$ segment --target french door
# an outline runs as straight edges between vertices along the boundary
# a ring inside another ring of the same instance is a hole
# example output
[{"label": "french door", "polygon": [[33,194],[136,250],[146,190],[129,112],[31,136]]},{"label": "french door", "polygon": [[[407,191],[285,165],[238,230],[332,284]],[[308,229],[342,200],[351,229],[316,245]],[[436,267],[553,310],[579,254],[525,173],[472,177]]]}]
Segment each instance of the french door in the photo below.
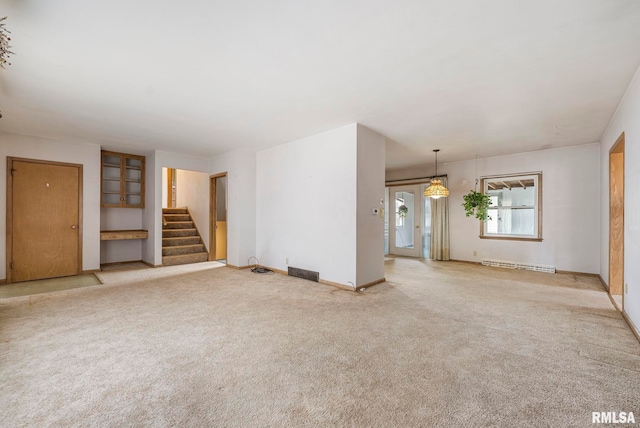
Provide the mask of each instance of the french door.
[{"label": "french door", "polygon": [[389,253],[391,254],[412,257],[421,257],[423,248],[421,224],[422,224],[422,207],[423,203],[422,192],[422,185],[417,184],[413,185],[395,186],[389,188]]}]

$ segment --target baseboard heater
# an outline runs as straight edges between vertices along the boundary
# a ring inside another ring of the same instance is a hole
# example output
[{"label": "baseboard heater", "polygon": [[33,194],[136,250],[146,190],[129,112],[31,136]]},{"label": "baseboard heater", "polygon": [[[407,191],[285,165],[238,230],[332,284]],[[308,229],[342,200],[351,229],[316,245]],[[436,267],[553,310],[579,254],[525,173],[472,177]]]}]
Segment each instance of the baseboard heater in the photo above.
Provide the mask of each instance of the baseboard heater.
[{"label": "baseboard heater", "polygon": [[556,268],[552,266],[543,265],[531,264],[509,261],[498,260],[488,259],[484,259],[481,264],[485,266],[498,267],[512,269],[528,270],[532,271],[550,273],[556,273]]},{"label": "baseboard heater", "polygon": [[288,267],[288,275],[317,282],[319,282],[319,272],[316,272],[308,270],[297,268],[292,267]]}]

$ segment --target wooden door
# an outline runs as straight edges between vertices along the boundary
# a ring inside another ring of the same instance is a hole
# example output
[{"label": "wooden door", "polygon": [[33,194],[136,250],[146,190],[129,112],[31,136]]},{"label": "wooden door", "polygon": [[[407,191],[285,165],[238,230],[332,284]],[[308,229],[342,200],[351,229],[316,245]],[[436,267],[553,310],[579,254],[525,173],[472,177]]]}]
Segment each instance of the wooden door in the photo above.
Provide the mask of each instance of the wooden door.
[{"label": "wooden door", "polygon": [[177,176],[176,169],[171,168],[167,168],[167,208],[177,208]]},{"label": "wooden door", "polygon": [[610,151],[609,162],[610,194],[609,192],[610,208],[609,231],[609,293],[612,295],[623,295],[624,285],[624,155],[625,141],[623,133]]},{"label": "wooden door", "polygon": [[75,275],[81,273],[81,214],[82,166],[24,159],[8,158],[7,225],[7,282],[15,282]]},{"label": "wooden door", "polygon": [[209,244],[210,249],[209,254],[209,260],[227,260],[227,173],[210,176],[210,221]]}]

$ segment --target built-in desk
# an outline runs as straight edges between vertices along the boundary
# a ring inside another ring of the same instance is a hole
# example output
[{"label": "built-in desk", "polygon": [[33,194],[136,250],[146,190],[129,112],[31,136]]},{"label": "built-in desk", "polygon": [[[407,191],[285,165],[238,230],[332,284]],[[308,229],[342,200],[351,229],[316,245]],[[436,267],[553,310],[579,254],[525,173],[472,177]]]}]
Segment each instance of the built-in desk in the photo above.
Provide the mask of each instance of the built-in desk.
[{"label": "built-in desk", "polygon": [[100,232],[100,239],[105,241],[114,240],[123,240],[140,239],[144,239],[148,238],[148,230],[106,230]]}]

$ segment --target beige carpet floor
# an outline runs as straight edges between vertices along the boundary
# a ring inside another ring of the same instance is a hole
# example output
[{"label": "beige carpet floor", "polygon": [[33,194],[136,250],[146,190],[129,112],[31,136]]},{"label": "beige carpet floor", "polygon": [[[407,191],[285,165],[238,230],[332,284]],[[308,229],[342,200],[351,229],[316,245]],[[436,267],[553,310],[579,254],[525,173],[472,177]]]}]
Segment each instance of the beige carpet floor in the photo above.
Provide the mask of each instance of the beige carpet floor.
[{"label": "beige carpet floor", "polygon": [[120,282],[30,297],[0,300],[0,427],[60,426],[300,427],[311,426],[390,427],[591,426],[591,411],[632,411],[640,417],[640,345],[595,278],[508,270],[466,264],[398,259],[385,264],[388,281],[359,294],[280,275],[262,275],[222,268],[129,282]]}]

